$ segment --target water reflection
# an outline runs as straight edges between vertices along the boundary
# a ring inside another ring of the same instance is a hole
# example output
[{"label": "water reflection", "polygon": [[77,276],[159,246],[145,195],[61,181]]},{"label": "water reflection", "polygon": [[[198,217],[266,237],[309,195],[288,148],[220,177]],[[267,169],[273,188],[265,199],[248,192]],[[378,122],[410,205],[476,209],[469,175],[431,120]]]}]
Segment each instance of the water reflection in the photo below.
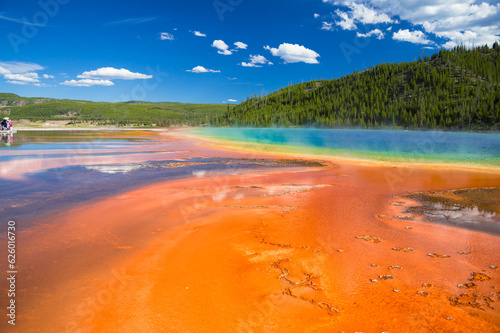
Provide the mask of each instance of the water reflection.
[{"label": "water reflection", "polygon": [[82,165],[65,166],[32,172],[28,174],[26,179],[20,180],[10,178],[4,179],[0,189],[0,212],[9,219],[15,220],[20,228],[29,227],[31,222],[39,220],[82,203],[107,197],[132,190],[136,188],[164,181],[188,177],[195,175],[199,176],[235,174],[250,170],[278,167],[292,167],[310,165],[303,161],[280,160],[240,159],[225,159],[200,158],[196,159],[152,161],[147,161],[136,163]]},{"label": "water reflection", "polygon": [[5,146],[11,146],[14,141],[14,134],[11,132],[2,132],[1,135],[1,139]]},{"label": "water reflection", "polygon": [[410,207],[407,212],[425,216],[431,221],[442,224],[447,224],[474,230],[480,230],[496,234],[500,234],[500,188],[478,188],[474,189],[465,189],[450,191],[416,193],[405,196],[422,204],[421,206]]}]

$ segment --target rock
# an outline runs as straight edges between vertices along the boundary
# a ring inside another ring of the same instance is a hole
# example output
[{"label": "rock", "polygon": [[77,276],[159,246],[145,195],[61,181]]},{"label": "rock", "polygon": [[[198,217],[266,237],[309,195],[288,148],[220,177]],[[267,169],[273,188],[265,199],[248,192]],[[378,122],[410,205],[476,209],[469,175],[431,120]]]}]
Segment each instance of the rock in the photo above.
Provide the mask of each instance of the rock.
[{"label": "rock", "polygon": [[466,283],[457,285],[457,287],[463,289],[468,289],[475,288],[478,286],[474,283],[472,282],[468,282]]},{"label": "rock", "polygon": [[472,272],[471,274],[471,278],[469,278],[469,281],[484,281],[491,280],[491,278],[485,274],[484,273],[476,272]]},{"label": "rock", "polygon": [[366,241],[373,241],[375,243],[380,243],[381,241],[379,237],[370,235],[366,235],[362,236],[358,236],[355,238],[360,239],[364,239]]},{"label": "rock", "polygon": [[431,253],[427,254],[427,255],[434,258],[450,258],[450,256],[448,255],[442,255],[435,253]]},{"label": "rock", "polygon": [[395,248],[397,247],[391,249],[397,251],[409,252],[414,251],[414,249],[410,247],[400,248]]}]

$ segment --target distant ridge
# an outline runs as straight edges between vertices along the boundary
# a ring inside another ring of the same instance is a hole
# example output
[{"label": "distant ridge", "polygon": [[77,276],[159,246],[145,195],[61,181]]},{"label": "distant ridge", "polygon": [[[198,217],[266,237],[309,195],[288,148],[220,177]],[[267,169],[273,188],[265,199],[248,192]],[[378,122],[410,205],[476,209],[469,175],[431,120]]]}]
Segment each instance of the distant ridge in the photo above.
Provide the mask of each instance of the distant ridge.
[{"label": "distant ridge", "polygon": [[160,102],[156,103],[140,101],[131,101],[120,103],[95,102],[79,100],[73,100],[46,98],[28,98],[9,93],[0,93],[0,113],[2,117],[7,115],[16,120],[24,119],[34,121],[65,120],[73,124],[89,123],[98,125],[135,126],[159,126],[184,125],[195,126],[206,125],[208,118],[224,112],[228,106],[221,104],[191,104],[171,102]]},{"label": "distant ridge", "polygon": [[373,128],[432,129],[483,130],[500,130],[500,46],[496,42],[492,48],[484,46],[468,50],[463,47],[456,47],[451,50],[441,50],[431,56],[412,62],[383,64],[335,80],[317,80],[294,85],[279,90],[266,96],[251,96],[243,103],[233,107],[222,115],[211,120],[211,124],[217,126],[249,126],[260,127],[283,126],[308,126],[334,128],[354,127]]}]

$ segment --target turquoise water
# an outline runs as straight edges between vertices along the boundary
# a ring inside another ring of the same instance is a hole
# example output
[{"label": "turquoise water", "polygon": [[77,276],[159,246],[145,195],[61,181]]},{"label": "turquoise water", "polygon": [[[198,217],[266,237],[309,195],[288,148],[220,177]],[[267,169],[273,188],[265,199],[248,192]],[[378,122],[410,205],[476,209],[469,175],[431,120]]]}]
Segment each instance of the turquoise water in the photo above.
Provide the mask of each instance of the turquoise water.
[{"label": "turquoise water", "polygon": [[201,135],[227,140],[296,147],[300,147],[300,153],[322,154],[374,159],[379,160],[397,160],[406,159],[411,162],[419,160],[500,166],[500,134],[494,134],[445,132],[432,131],[426,132],[406,131],[343,130],[317,129],[288,129],[272,128],[268,129],[246,128],[207,128],[200,131]]}]

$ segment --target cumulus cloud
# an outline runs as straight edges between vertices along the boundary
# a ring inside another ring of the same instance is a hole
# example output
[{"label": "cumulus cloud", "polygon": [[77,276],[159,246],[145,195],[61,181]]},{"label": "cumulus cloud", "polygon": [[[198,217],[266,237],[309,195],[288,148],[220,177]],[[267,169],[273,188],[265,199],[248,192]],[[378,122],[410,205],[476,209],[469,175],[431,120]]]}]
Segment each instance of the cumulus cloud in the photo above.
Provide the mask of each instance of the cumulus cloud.
[{"label": "cumulus cloud", "polygon": [[[354,23],[370,24],[398,22],[393,18],[397,17],[415,26],[421,26],[424,32],[446,40],[443,47],[452,47],[462,43],[466,46],[492,44],[499,39],[500,31],[500,2],[492,0],[421,0],[417,1],[411,0],[322,0],[326,3],[349,8],[348,18],[352,18]],[[342,24],[347,27],[351,27],[346,20],[341,20]]]},{"label": "cumulus cloud", "polygon": [[233,52],[229,50],[229,47],[224,41],[220,40],[214,40],[212,47],[214,47],[218,49],[218,53],[220,54],[227,55],[231,55],[232,53]]},{"label": "cumulus cloud", "polygon": [[161,32],[160,35],[160,39],[163,40],[173,40],[175,39],[173,35],[169,33],[165,32]]},{"label": "cumulus cloud", "polygon": [[417,44],[422,44],[426,45],[429,44],[433,44],[433,42],[428,39],[427,38],[425,34],[421,31],[415,30],[416,31],[411,31],[408,29],[401,29],[397,32],[394,32],[392,37],[394,40],[403,41],[409,42]]},{"label": "cumulus cloud", "polygon": [[372,30],[367,33],[363,34],[358,32],[356,33],[357,37],[361,37],[368,38],[374,35],[376,35],[379,40],[384,38],[384,34],[381,30],[377,29],[373,29],[375,30]]},{"label": "cumulus cloud", "polygon": [[318,18],[321,16],[319,14],[315,13],[314,14],[314,18]]},{"label": "cumulus cloud", "polygon": [[53,78],[52,79],[55,77],[52,75],[44,74],[41,76],[45,79]]},{"label": "cumulus cloud", "polygon": [[340,26],[342,29],[347,30],[353,30],[357,29],[357,27],[355,23],[353,18],[349,16],[349,14],[345,12],[343,12],[337,9],[335,12],[340,18],[342,20],[338,21],[335,21],[336,25]]},{"label": "cumulus cloud", "polygon": [[368,7],[361,3],[352,2],[346,5],[351,9],[351,13],[354,20],[363,24],[376,24],[389,23],[393,23],[393,20],[385,13],[378,13],[375,9]]},{"label": "cumulus cloud", "polygon": [[186,70],[187,72],[200,73],[220,73],[220,70],[206,69],[205,67],[201,66],[197,66],[190,70]]},{"label": "cumulus cloud", "polygon": [[8,83],[18,85],[26,85],[29,83],[27,82],[19,81],[15,81],[7,80],[9,81],[5,81]]},{"label": "cumulus cloud", "polygon": [[9,83],[20,84],[20,82],[22,82],[26,84],[31,83],[35,83],[40,82],[38,74],[34,72],[27,72],[29,73],[24,73],[16,74],[8,73],[4,75],[4,78],[8,80]]},{"label": "cumulus cloud", "polygon": [[249,57],[250,62],[243,62],[242,61],[241,66],[246,67],[261,67],[266,64],[269,65],[273,65],[273,63],[268,60],[263,56],[259,55],[250,55],[250,59]]},{"label": "cumulus cloud", "polygon": [[89,87],[97,85],[102,86],[113,86],[114,84],[112,81],[108,80],[99,80],[88,79],[84,79],[80,80],[68,80],[58,84],[62,85],[78,87]]},{"label": "cumulus cloud", "polygon": [[316,64],[320,62],[316,59],[321,56],[316,52],[301,45],[295,44],[283,43],[277,48],[272,48],[268,46],[263,47],[270,51],[273,56],[277,56],[284,60],[287,63],[291,63],[302,62],[310,64]]},{"label": "cumulus cloud", "polygon": [[42,87],[50,87],[54,85],[51,85],[43,83],[36,83],[32,85],[35,85],[33,86]]},{"label": "cumulus cloud", "polygon": [[334,30],[333,25],[333,23],[329,22],[327,22],[323,21],[322,24],[321,30],[332,31]]},{"label": "cumulus cloud", "polygon": [[234,45],[235,45],[237,49],[247,49],[248,45],[244,43],[237,41],[239,42],[235,42]]},{"label": "cumulus cloud", "polygon": [[0,61],[0,75],[5,79],[7,83],[21,85],[27,85],[27,84],[39,86],[40,78],[35,71],[44,69],[44,67],[34,63],[21,62],[13,61]]},{"label": "cumulus cloud", "polygon": [[353,1],[342,1],[340,2],[328,0],[323,0],[323,2],[327,2],[331,3],[335,5],[339,5],[350,8],[348,11],[343,11],[339,9],[336,10],[335,13],[340,19],[335,21],[335,24],[339,26],[345,30],[353,30],[357,29],[356,23],[365,24],[372,24],[393,23],[394,21],[385,13],[376,11],[372,6],[357,2]]},{"label": "cumulus cloud", "polygon": [[124,68],[118,69],[110,67],[103,67],[96,70],[88,71],[84,72],[76,77],[83,79],[102,79],[106,80],[119,79],[129,80],[140,79],[149,79],[153,77],[152,75],[148,75],[139,73],[134,73]]},{"label": "cumulus cloud", "polygon": [[228,99],[227,102],[235,103],[238,102],[237,100],[233,99]]},{"label": "cumulus cloud", "polygon": [[193,31],[193,33],[195,36],[202,37],[206,37],[207,35],[203,33],[202,33],[199,31]]}]

